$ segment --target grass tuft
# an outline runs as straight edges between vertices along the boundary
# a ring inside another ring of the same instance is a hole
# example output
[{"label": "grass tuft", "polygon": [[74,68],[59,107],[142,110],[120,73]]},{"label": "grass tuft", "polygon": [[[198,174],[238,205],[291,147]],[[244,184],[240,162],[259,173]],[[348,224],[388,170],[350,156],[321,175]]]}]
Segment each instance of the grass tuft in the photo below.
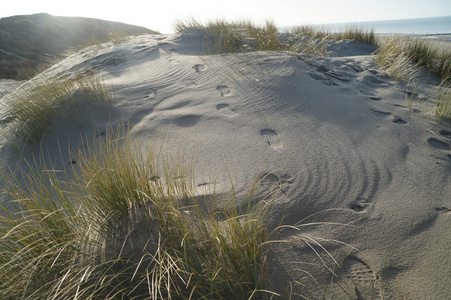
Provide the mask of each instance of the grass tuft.
[{"label": "grass tuft", "polygon": [[[451,52],[442,50],[438,45],[426,40],[419,39],[409,40],[398,36],[394,36],[387,39],[382,39],[379,49],[375,57],[375,61],[392,77],[407,83],[411,83],[418,88],[419,81],[418,78],[422,67],[426,68],[429,73],[437,75],[441,77],[441,82],[436,92],[434,87],[429,87],[430,90],[434,89],[434,92],[430,92],[430,103],[434,103],[433,113],[438,120],[451,118],[450,81],[451,83]],[[416,92],[408,99],[408,105],[411,109]]]},{"label": "grass tuft", "polygon": [[403,50],[410,59],[415,62],[419,65],[424,67],[428,69],[430,73],[440,76],[445,82],[451,82],[451,52],[449,51],[442,50],[438,44],[431,43],[430,41],[423,39],[413,39],[403,43]]},{"label": "grass tuft", "polygon": [[419,71],[416,64],[412,61],[409,55],[405,50],[404,42],[398,37],[392,37],[384,41],[382,45],[380,45],[377,53],[374,60],[381,66],[383,70],[387,72],[389,75],[395,79],[400,80],[405,82],[414,81]]},{"label": "grass tuft", "polygon": [[379,49],[374,60],[378,63],[394,78],[402,80],[406,82],[413,79],[416,75],[418,66],[424,67],[432,74],[440,76],[445,82],[449,82],[451,77],[451,52],[442,50],[438,45],[426,40],[422,39],[407,40],[398,36],[394,36],[389,38],[381,40]]},{"label": "grass tuft", "polygon": [[442,80],[442,82],[438,88],[438,90],[434,98],[436,102],[435,103],[435,116],[438,120],[447,119],[451,119],[451,85],[450,80]]},{"label": "grass tuft", "polygon": [[354,26],[350,26],[339,32],[334,32],[330,29],[324,26],[306,25],[293,27],[290,33],[298,35],[302,35],[317,39],[326,40],[336,40],[334,41],[349,39],[376,45],[376,37],[373,29],[367,29],[362,27]]},{"label": "grass tuft", "polygon": [[39,142],[54,123],[65,117],[73,117],[77,118],[77,115],[84,104],[96,102],[108,102],[112,100],[111,96],[107,88],[101,83],[99,78],[95,77],[82,77],[79,74],[75,79],[53,80],[43,77],[39,77],[30,81],[30,86],[25,89],[17,91],[17,94],[6,103],[8,119],[12,119],[16,121],[10,128],[10,133],[21,141],[29,143]]}]

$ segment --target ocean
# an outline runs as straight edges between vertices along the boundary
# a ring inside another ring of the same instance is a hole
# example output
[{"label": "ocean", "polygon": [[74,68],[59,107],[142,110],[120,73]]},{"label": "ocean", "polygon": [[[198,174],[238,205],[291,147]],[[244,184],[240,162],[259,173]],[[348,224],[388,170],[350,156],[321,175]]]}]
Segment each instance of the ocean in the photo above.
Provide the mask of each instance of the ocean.
[{"label": "ocean", "polygon": [[423,35],[440,35],[451,34],[451,16],[447,16],[443,17],[426,18],[416,19],[391,20],[383,21],[361,22],[348,23],[330,24],[319,25],[334,31],[340,31],[350,26],[356,26],[369,29],[373,28],[375,33],[380,35],[393,34]]}]

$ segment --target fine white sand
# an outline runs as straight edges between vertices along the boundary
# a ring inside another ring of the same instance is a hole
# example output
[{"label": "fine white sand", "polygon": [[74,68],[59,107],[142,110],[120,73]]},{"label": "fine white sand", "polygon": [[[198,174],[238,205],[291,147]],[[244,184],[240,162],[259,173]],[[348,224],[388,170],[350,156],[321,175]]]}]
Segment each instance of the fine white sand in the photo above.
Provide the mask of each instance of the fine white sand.
[{"label": "fine white sand", "polygon": [[[51,131],[43,141],[43,148],[52,150],[58,158],[57,140],[61,148],[79,147],[80,133],[92,134],[94,125],[100,133],[108,125],[127,120],[130,128],[130,137],[144,144],[163,145],[164,151],[175,156],[182,153],[193,162],[195,180],[199,193],[207,193],[216,185],[216,191],[228,195],[232,184],[238,196],[245,195],[256,179],[262,178],[262,190],[275,191],[276,197],[270,220],[276,224],[284,216],[284,224],[327,222],[321,225],[313,225],[285,231],[279,238],[286,241],[273,244],[269,270],[274,290],[280,292],[295,280],[294,291],[310,299],[447,299],[451,293],[451,128],[448,122],[437,124],[432,118],[407,109],[406,88],[379,70],[370,56],[375,47],[348,41],[336,42],[331,48],[334,52],[330,57],[314,59],[305,63],[287,52],[260,52],[245,54],[203,55],[202,32],[190,29],[187,33],[163,36],[153,35],[135,37],[122,44],[102,48],[94,47],[75,54],[47,71],[47,76],[61,77],[90,70],[95,71],[110,88],[115,97],[113,108],[87,109],[80,123],[63,123]],[[349,245],[322,241],[322,245],[333,255],[342,268],[338,269],[319,246],[314,247],[337,276],[325,268],[312,249],[303,242],[306,236],[339,241]]]}]

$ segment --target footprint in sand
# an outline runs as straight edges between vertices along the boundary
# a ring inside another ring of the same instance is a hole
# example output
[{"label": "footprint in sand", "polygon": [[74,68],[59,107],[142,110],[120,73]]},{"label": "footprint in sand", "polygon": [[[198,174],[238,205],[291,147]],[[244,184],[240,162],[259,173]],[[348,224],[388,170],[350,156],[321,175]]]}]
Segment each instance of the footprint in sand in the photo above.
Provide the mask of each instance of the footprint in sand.
[{"label": "footprint in sand", "polygon": [[201,195],[205,194],[209,194],[214,193],[215,187],[215,183],[211,182],[202,182],[204,183],[197,184],[196,188],[196,192]]},{"label": "footprint in sand", "polygon": [[370,82],[371,81],[372,83],[381,84],[386,83],[386,81],[381,78],[377,76],[372,76],[368,78]]},{"label": "footprint in sand", "polygon": [[217,110],[224,114],[231,116],[236,114],[236,112],[232,110],[232,109],[229,105],[225,103],[222,103],[217,105]]},{"label": "footprint in sand", "polygon": [[353,211],[358,212],[364,212],[369,207],[370,203],[365,200],[361,199],[358,200],[350,204],[350,207]]},{"label": "footprint in sand", "polygon": [[431,146],[437,149],[444,150],[450,150],[451,148],[447,143],[440,140],[436,138],[429,138],[427,141]]},{"label": "footprint in sand", "polygon": [[178,117],[173,120],[173,124],[178,125],[178,126],[187,128],[188,127],[192,127],[194,126],[200,121],[201,117],[202,116],[198,115],[191,114],[189,115],[183,115]]},{"label": "footprint in sand", "polygon": [[446,130],[441,130],[440,129],[439,134],[446,138],[451,139],[451,132]]},{"label": "footprint in sand", "polygon": [[152,99],[156,97],[157,95],[157,89],[155,88],[150,88],[151,92],[150,90],[150,93],[143,97],[146,98],[150,98]]},{"label": "footprint in sand", "polygon": [[350,64],[345,64],[354,70],[356,72],[363,72],[364,70],[361,66],[357,65],[356,65],[353,63],[348,63]]},{"label": "footprint in sand", "polygon": [[358,93],[364,96],[366,96],[371,97],[375,95],[364,86],[360,84],[357,84],[355,87],[359,89],[359,92]]},{"label": "footprint in sand", "polygon": [[328,80],[328,77],[320,73],[315,72],[311,71],[308,73],[313,79],[318,80]]},{"label": "footprint in sand", "polygon": [[270,192],[270,193],[278,189],[279,190],[283,193],[285,194],[286,193],[286,189],[292,184],[293,178],[287,174],[283,174],[279,176],[271,172],[269,172],[262,176],[259,183],[262,188],[262,190]]},{"label": "footprint in sand", "polygon": [[225,97],[230,95],[230,90],[227,86],[223,85],[219,85],[221,86],[217,86],[217,88],[216,88],[220,93],[221,96]]},{"label": "footprint in sand", "polygon": [[349,81],[350,79],[344,76],[347,76],[347,74],[342,76],[343,77],[338,78],[339,76],[338,74],[332,73],[326,72],[328,73],[320,73],[311,71],[308,73],[313,79],[317,80],[321,80],[323,84],[328,85],[338,86],[332,79],[331,77],[335,78],[342,81]]},{"label": "footprint in sand", "polygon": [[279,189],[280,184],[280,180],[278,176],[272,173],[268,173],[263,176],[262,177],[259,183],[262,188],[262,190],[268,191],[272,191],[271,192],[277,189]]},{"label": "footprint in sand", "polygon": [[195,80],[191,78],[185,78],[183,81],[184,84],[189,87],[193,87],[197,86],[197,84]]},{"label": "footprint in sand", "polygon": [[380,291],[377,286],[378,277],[371,268],[367,264],[360,260],[354,257],[348,257],[344,260],[342,268],[344,272],[346,277],[350,279],[354,283],[355,289],[355,293],[358,299],[381,299]]},{"label": "footprint in sand", "polygon": [[197,64],[192,67],[197,73],[200,73],[206,69],[206,66],[203,64]]},{"label": "footprint in sand", "polygon": [[112,66],[110,65],[116,66],[122,63],[125,63],[126,60],[125,55],[115,55],[113,56],[108,58],[104,60],[101,64],[101,66]]},{"label": "footprint in sand", "polygon": [[416,91],[404,90],[404,94],[408,97],[406,98],[412,99],[425,100],[426,98],[427,97],[423,94]]},{"label": "footprint in sand", "polygon": [[450,213],[451,211],[451,209],[447,207],[437,207],[434,209],[438,212],[436,213]]},{"label": "footprint in sand", "polygon": [[172,58],[168,60],[170,64],[175,65],[179,64],[181,62],[179,60]]},{"label": "footprint in sand", "polygon": [[347,73],[343,71],[341,71],[337,69],[333,69],[326,73],[326,74],[332,77],[341,81],[350,81],[351,79]]},{"label": "footprint in sand", "polygon": [[278,134],[274,131],[270,129],[263,129],[261,132],[262,137],[265,139],[270,147],[275,150],[284,148],[283,147],[283,145],[279,138]]},{"label": "footprint in sand", "polygon": [[394,123],[403,125],[408,123],[407,122],[398,116],[395,115],[389,112],[373,110],[373,113],[378,116],[390,118],[389,119]]},{"label": "footprint in sand", "polygon": [[326,85],[337,86],[339,86],[337,83],[330,78],[327,80],[323,80],[322,83]]},{"label": "footprint in sand", "polygon": [[407,124],[407,122],[399,117],[398,116],[394,116],[394,119],[391,121],[397,124],[401,124],[402,125]]}]

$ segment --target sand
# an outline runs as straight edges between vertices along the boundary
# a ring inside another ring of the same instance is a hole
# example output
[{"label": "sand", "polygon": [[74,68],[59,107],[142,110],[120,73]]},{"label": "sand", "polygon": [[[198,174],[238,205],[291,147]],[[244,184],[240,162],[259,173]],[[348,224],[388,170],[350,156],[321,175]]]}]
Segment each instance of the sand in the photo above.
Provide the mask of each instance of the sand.
[{"label": "sand", "polygon": [[[115,97],[113,107],[88,111],[80,123],[63,124],[51,130],[43,142],[43,147],[56,153],[57,137],[62,149],[70,143],[71,147],[80,147],[79,133],[92,134],[94,125],[100,133],[109,124],[118,124],[126,119],[130,129],[129,137],[144,144],[161,145],[171,155],[182,153],[192,161],[199,194],[206,193],[215,186],[218,193],[229,195],[232,181],[240,200],[256,179],[262,178],[262,190],[274,190],[276,195],[270,221],[276,223],[284,216],[284,224],[322,222],[326,223],[286,231],[280,238],[287,242],[274,244],[269,263],[269,274],[275,290],[280,292],[291,282],[298,281],[305,286],[294,285],[296,292],[310,299],[447,299],[451,292],[451,124],[444,122],[438,123],[430,116],[407,110],[406,87],[378,69],[372,58],[373,46],[347,41],[334,43],[330,49],[335,52],[329,57],[304,62],[294,55],[286,52],[261,52],[239,54],[203,55],[202,32],[191,30],[182,34],[141,36],[132,38],[122,44],[86,49],[62,61],[46,72],[48,76],[61,77],[76,72],[95,71],[110,88]],[[320,250],[328,267],[336,271],[333,276],[304,242],[305,236],[335,240],[346,244],[323,241],[323,245],[343,268],[339,268]],[[3,161],[6,154],[2,147]]]},{"label": "sand", "polygon": [[22,84],[24,83],[24,81],[9,79],[0,79],[0,99],[4,96],[12,92],[18,87]]}]

